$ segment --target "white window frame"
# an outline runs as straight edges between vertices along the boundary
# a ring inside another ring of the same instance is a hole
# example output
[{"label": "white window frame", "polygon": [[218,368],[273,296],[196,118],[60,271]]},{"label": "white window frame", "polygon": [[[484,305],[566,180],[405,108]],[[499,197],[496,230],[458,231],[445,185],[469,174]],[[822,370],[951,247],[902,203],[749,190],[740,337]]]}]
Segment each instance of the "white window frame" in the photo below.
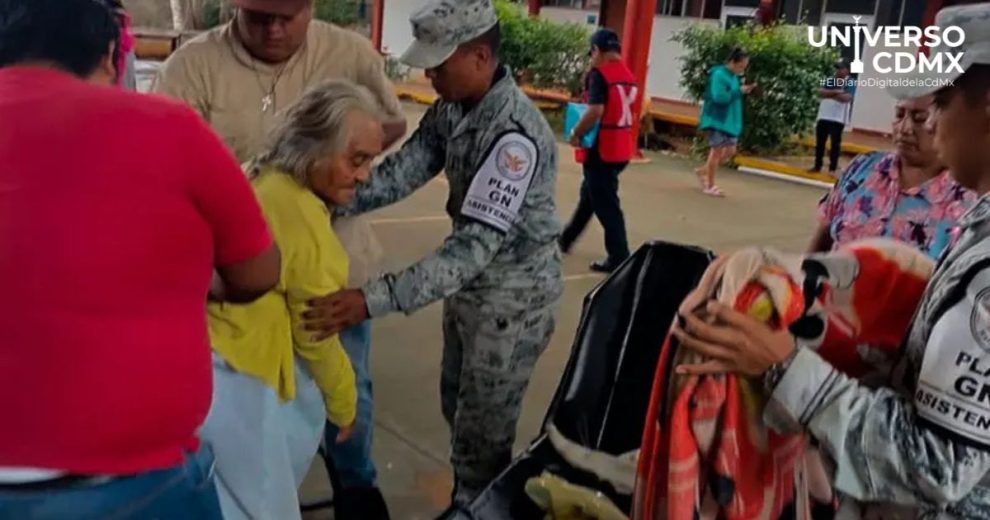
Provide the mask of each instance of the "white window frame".
[{"label": "white window frame", "polygon": [[859,24],[865,26],[872,30],[876,20],[876,15],[856,15],[841,13],[824,13],[822,20],[824,26],[831,26],[834,24],[855,24],[856,22],[855,17],[860,17]]},{"label": "white window frame", "polygon": [[727,26],[727,20],[729,16],[750,18],[751,19],[755,18],[758,8],[745,7],[729,6],[725,6],[725,0],[723,0],[722,10],[720,20],[720,25],[724,30]]},{"label": "white window frame", "polygon": [[[670,18],[689,18],[701,20],[715,20],[713,19],[705,18],[704,16],[708,3],[713,3],[721,1],[723,9],[724,11],[724,4],[725,0],[702,0],[701,16],[696,17],[683,14],[688,11],[688,5],[691,0],[674,0],[675,2],[679,2],[681,7],[681,15],[672,15],[660,13],[656,13],[656,16],[660,16]],[[657,6],[662,6],[663,0],[657,0]]]}]

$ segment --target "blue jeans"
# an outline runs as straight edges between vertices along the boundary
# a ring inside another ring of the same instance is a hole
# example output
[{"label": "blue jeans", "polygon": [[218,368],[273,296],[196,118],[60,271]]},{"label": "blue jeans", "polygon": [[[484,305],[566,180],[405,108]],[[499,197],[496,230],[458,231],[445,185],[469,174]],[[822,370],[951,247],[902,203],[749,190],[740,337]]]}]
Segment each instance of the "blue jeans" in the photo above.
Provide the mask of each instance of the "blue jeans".
[{"label": "blue jeans", "polygon": [[130,477],[118,478],[102,484],[44,488],[44,483],[33,489],[18,489],[13,486],[0,486],[0,519],[63,520],[83,520],[112,518],[116,520],[139,520],[151,518],[166,520],[222,520],[221,513],[213,478],[214,459],[212,451],[204,446],[198,453],[188,455],[183,463],[173,468],[149,472]]},{"label": "blue jeans", "polygon": [[340,332],[340,340],[351,361],[355,374],[358,398],[356,424],[352,436],[343,444],[336,444],[337,427],[327,421],[325,433],[326,450],[324,454],[328,472],[333,480],[344,488],[357,487],[374,487],[377,483],[377,472],[372,457],[373,429],[373,389],[369,365],[371,326],[370,322],[365,322]]}]

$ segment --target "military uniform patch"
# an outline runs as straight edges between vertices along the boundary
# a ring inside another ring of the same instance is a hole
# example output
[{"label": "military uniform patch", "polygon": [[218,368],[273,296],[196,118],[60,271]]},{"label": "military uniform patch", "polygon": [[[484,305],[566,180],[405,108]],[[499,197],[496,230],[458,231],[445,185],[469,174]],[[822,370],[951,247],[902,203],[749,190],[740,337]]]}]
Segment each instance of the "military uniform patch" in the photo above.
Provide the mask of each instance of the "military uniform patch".
[{"label": "military uniform patch", "polygon": [[511,132],[499,138],[472,181],[461,210],[462,215],[469,217],[491,226],[506,233],[519,218],[518,213],[527,194],[538,159],[537,147],[533,141],[521,133]]},{"label": "military uniform patch", "polygon": [[984,351],[990,352],[990,287],[979,292],[975,299],[970,318],[970,327],[973,337]]},{"label": "military uniform patch", "polygon": [[930,424],[937,426],[969,444],[990,447],[990,288],[986,274],[980,274],[972,281],[967,296],[959,300],[938,319],[928,339],[915,394],[915,403],[918,415]]}]

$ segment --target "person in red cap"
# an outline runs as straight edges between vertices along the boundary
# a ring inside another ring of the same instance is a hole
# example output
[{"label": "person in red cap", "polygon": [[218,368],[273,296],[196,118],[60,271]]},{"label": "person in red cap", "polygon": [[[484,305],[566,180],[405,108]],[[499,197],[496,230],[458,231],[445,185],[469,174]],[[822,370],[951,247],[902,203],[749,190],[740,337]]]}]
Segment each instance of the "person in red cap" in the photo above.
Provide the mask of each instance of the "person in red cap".
[{"label": "person in red cap", "polygon": [[[269,132],[283,120],[283,112],[301,98],[306,90],[326,80],[348,80],[368,89],[386,117],[383,126],[386,148],[405,134],[406,118],[384,70],[383,58],[363,35],[313,19],[313,0],[231,0],[236,9],[231,22],[196,37],[175,52],[162,66],[151,90],[181,99],[199,111],[243,163],[266,151]],[[383,497],[377,488],[377,474],[371,455],[373,420],[373,396],[368,363],[370,347],[370,324],[364,321],[341,332],[341,340],[355,370],[359,392],[358,421],[351,439],[336,445],[336,428],[327,424],[328,467],[334,474],[336,519],[376,520],[389,517]],[[334,218],[333,228],[346,250],[350,259],[349,287],[360,287],[379,271],[381,249],[365,217]]]}]

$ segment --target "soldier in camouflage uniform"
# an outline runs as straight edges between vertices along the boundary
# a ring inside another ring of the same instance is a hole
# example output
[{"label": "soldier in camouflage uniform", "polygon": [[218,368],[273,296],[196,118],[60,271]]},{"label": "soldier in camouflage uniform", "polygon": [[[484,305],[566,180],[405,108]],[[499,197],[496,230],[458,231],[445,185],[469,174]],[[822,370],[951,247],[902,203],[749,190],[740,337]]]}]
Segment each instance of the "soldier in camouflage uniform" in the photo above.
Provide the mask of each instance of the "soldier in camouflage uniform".
[{"label": "soldier in camouflage uniform", "polygon": [[444,351],[441,381],[442,409],[452,433],[452,460],[456,483],[454,504],[466,504],[510,462],[515,429],[527,384],[535,363],[550,341],[562,288],[561,259],[556,240],[561,230],[554,201],[557,163],[555,138],[544,117],[516,85],[508,69],[498,64],[499,24],[490,0],[437,0],[411,17],[416,40],[402,60],[411,66],[424,69],[441,97],[428,111],[407,143],[375,169],[369,184],[359,187],[355,203],[346,213],[362,213],[390,205],[410,195],[444,170],[450,185],[447,211],[453,222],[453,231],[437,251],[401,272],[389,274],[356,290],[345,291],[313,303],[312,329],[326,334],[368,315],[375,318],[397,311],[411,313],[434,301],[444,299]]},{"label": "soldier in camouflage uniform", "polygon": [[[930,55],[943,58],[944,74],[922,75],[894,93],[903,98],[917,98],[936,91],[930,124],[935,126],[935,145],[956,181],[983,196],[962,220],[959,242],[942,258],[926,290],[905,341],[901,357],[885,388],[872,389],[841,373],[810,349],[796,348],[794,339],[786,332],[776,333],[747,317],[716,304],[711,312],[725,325],[712,326],[695,317],[685,316],[686,326],[675,331],[684,345],[710,357],[705,364],[680,369],[693,374],[732,372],[753,376],[763,374],[771,397],[764,416],[769,425],[781,431],[806,431],[820,444],[833,463],[835,487],[845,496],[839,518],[924,519],[990,519],[990,3],[941,10],[934,25],[942,29],[958,25],[965,33],[965,44],[958,48],[936,47]],[[961,52],[961,73],[948,68]]]}]

